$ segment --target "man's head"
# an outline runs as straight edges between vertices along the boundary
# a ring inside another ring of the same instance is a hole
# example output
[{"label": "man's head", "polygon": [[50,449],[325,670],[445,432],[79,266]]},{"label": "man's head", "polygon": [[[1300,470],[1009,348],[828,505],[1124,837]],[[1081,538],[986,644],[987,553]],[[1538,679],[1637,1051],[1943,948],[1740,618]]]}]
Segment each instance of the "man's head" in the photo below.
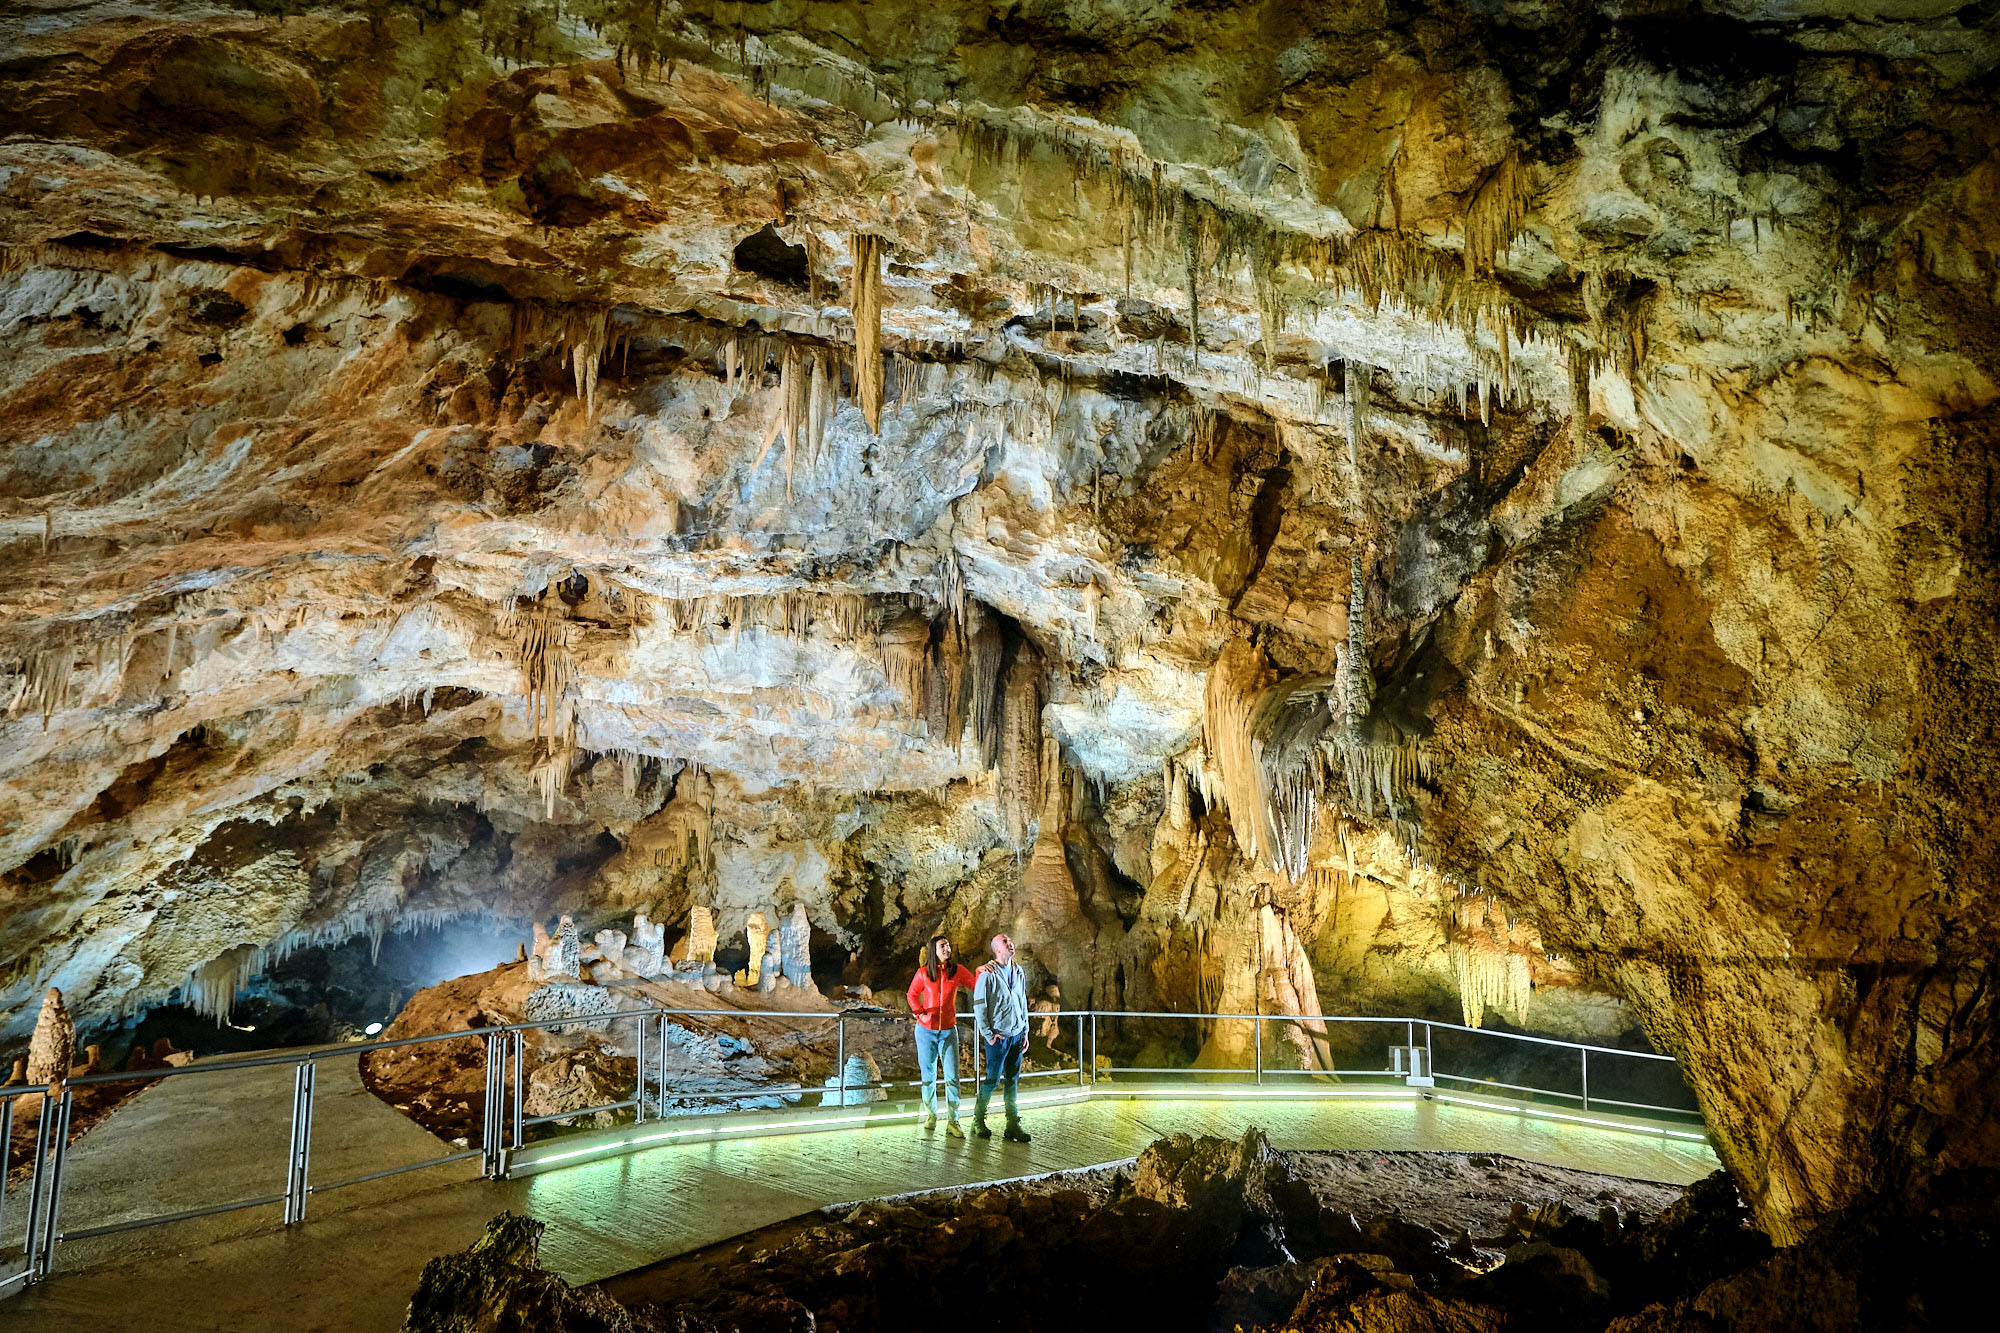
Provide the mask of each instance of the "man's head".
[{"label": "man's head", "polygon": [[1015,950],[1014,943],[1009,935],[1003,934],[996,934],[990,942],[993,956],[998,963],[1004,966],[1012,962]]}]

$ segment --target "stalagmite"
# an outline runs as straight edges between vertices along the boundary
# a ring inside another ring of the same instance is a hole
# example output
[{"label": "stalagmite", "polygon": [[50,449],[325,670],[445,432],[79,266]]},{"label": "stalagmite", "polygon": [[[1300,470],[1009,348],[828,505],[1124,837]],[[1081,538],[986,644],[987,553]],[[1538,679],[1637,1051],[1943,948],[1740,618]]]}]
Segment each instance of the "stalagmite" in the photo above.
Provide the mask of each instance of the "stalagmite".
[{"label": "stalagmite", "polygon": [[647,913],[641,912],[634,915],[627,957],[631,968],[643,976],[654,977],[661,975],[667,969],[664,926],[650,921]]},{"label": "stalagmite", "polygon": [[677,964],[701,966],[713,963],[718,940],[711,910],[703,906],[694,906],[690,911],[688,932],[675,948],[673,957]]},{"label": "stalagmite", "polygon": [[31,1036],[24,1077],[30,1085],[58,1085],[70,1076],[76,1049],[76,1030],[59,989],[51,987],[45,992],[40,1011]]},{"label": "stalagmite", "polygon": [[1310,962],[1288,916],[1267,903],[1258,910],[1258,966],[1260,1010],[1299,1017],[1307,1021],[1281,1024],[1283,1033],[1297,1050],[1300,1069],[1331,1068],[1325,1024],[1312,1021],[1321,1015],[1318,991]]},{"label": "stalagmite", "polygon": [[770,935],[770,928],[766,918],[761,912],[753,912],[748,917],[745,928],[748,939],[748,960],[744,968],[735,973],[735,980],[739,986],[755,989],[758,985],[764,964],[765,949]]},{"label": "stalagmite", "polygon": [[581,953],[577,928],[569,914],[565,913],[560,916],[558,927],[545,960],[544,981],[573,981],[581,978]]},{"label": "stalagmite", "polygon": [[780,955],[779,964],[784,978],[795,988],[810,990],[813,986],[810,951],[811,927],[804,901],[795,901],[790,911],[777,927],[776,936],[780,942]]},{"label": "stalagmite", "polygon": [[1075,995],[1084,993],[1088,967],[1083,948],[1089,926],[1082,913],[1076,885],[1069,867],[1065,843],[1069,773],[1061,764],[1059,748],[1052,738],[1045,743],[1041,767],[1048,776],[1033,849],[1022,875],[1019,907],[1011,929],[1018,946],[1028,950]]}]

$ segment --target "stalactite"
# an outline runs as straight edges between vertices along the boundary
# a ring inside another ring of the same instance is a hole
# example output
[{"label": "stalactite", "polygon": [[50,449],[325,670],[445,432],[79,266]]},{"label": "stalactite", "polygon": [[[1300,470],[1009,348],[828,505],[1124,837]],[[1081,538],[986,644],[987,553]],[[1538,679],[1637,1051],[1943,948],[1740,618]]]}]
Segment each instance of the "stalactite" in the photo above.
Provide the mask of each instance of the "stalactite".
[{"label": "stalactite", "polygon": [[551,741],[544,748],[530,770],[530,778],[542,798],[544,819],[554,821],[560,796],[576,766],[579,752],[575,746],[558,741]]},{"label": "stalactite", "polygon": [[856,394],[862,414],[871,432],[879,434],[884,391],[881,349],[881,239],[857,232],[852,238],[853,270],[851,302],[855,328],[854,343]]},{"label": "stalactite", "polygon": [[999,763],[999,800],[1002,818],[1011,845],[1018,852],[1029,847],[1042,798],[1042,719],[1043,687],[1040,654],[1026,641],[1017,644],[1006,673],[1001,693]]},{"label": "stalactite", "polygon": [[1362,549],[1357,547],[1350,551],[1350,590],[1346,646],[1337,661],[1336,678],[1345,740],[1350,744],[1358,744],[1361,738],[1362,724],[1372,706],[1374,691],[1366,634],[1366,587]]},{"label": "stalactite", "polygon": [[1350,466],[1358,472],[1360,467],[1361,447],[1369,427],[1369,418],[1373,368],[1365,364],[1351,362],[1347,368],[1345,380],[1349,420],[1348,445]]},{"label": "stalactite", "polygon": [[1573,344],[1568,350],[1568,370],[1570,397],[1569,410],[1570,440],[1578,455],[1588,448],[1591,441],[1590,425],[1591,357],[1588,349]]},{"label": "stalactite", "polygon": [[984,769],[999,763],[1003,709],[1001,701],[1004,637],[998,620],[973,600],[968,607],[964,680],[965,714],[964,731],[975,747],[973,758]]},{"label": "stalactite", "polygon": [[1225,645],[1209,673],[1204,696],[1204,744],[1219,773],[1220,791],[1238,846],[1247,859],[1257,856],[1263,808],[1251,720],[1260,695],[1278,679],[1261,650],[1246,638],[1235,638]]}]

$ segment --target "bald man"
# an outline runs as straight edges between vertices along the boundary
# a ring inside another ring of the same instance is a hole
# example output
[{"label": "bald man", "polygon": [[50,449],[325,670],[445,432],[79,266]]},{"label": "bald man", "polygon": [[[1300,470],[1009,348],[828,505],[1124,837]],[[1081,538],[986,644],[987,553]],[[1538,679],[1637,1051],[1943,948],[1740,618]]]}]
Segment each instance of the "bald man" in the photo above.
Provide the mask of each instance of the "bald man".
[{"label": "bald man", "polygon": [[1002,1137],[1009,1142],[1026,1143],[1032,1138],[1019,1124],[1017,1097],[1018,1077],[1028,1038],[1028,1007],[1025,972],[1014,960],[1015,946],[1009,935],[998,934],[990,941],[994,961],[980,968],[973,996],[973,1010],[977,1035],[984,1057],[984,1070],[977,1097],[972,1133],[975,1138],[988,1139],[992,1136],[985,1118],[995,1084],[1004,1081],[1004,1104],[1007,1124]]}]

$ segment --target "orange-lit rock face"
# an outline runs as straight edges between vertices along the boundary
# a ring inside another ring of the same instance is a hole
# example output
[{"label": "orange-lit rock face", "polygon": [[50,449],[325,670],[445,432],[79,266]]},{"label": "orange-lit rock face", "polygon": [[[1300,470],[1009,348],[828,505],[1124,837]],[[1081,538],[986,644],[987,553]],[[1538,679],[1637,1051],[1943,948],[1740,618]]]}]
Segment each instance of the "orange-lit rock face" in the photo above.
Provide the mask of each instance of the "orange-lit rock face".
[{"label": "orange-lit rock face", "polygon": [[[1994,551],[1992,38],[1931,6],[1864,22],[1659,15],[1616,22],[1579,3],[1355,19],[1171,6],[790,5],[707,7],[490,1],[451,11],[385,1],[284,15],[163,3],[0,17],[11,137],[0,143],[0,953],[17,1037],[53,983],[85,1024],[299,945],[430,913],[714,914],[724,943],[796,901],[879,982],[941,923],[965,945],[1020,918],[1021,811],[1056,820],[1077,901],[1040,965],[1064,974],[1066,1005],[1192,1007],[1316,986],[1323,1002],[1454,1013],[1462,892],[1505,913],[1480,946],[1525,957],[1535,1026],[1602,1033],[1630,1012],[1690,1069],[1727,1159],[1781,1237],[1868,1189],[2000,1162],[1993,1094]],[[1225,782],[1203,744],[1204,688],[1224,644],[1254,638],[1284,693],[1237,701],[1270,778]],[[1310,863],[1299,883],[1238,852],[1226,801],[1285,801]],[[855,315],[880,300],[881,428],[864,423]],[[1036,702],[1062,768],[1032,756]]]}]

